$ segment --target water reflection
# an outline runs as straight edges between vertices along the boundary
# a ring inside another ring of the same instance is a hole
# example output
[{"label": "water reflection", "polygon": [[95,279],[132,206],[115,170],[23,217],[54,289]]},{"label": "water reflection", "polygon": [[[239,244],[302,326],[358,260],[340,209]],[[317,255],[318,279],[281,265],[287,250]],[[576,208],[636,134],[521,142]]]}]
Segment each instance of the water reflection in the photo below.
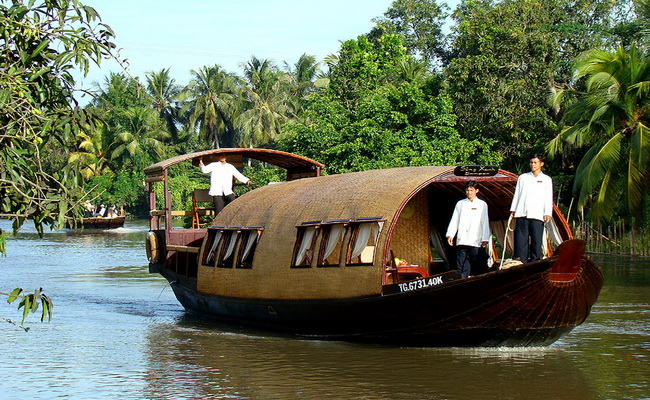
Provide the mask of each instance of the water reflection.
[{"label": "water reflection", "polygon": [[232,328],[227,329],[189,317],[183,317],[177,323],[152,327],[147,336],[149,349],[147,397],[153,399],[174,399],[186,396],[193,398],[299,399],[472,399],[547,399],[551,398],[584,399],[598,398],[583,374],[559,347],[518,349],[512,348],[488,349],[426,349],[383,347],[347,343],[297,340],[279,336],[265,336]]}]

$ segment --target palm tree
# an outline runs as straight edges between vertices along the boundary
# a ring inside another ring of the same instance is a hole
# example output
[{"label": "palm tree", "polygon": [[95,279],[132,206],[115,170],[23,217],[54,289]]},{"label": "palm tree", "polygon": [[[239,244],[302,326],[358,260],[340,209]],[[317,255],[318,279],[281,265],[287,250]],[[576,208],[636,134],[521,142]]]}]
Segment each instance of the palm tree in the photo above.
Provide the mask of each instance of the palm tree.
[{"label": "palm tree", "polygon": [[289,99],[286,91],[282,90],[277,82],[274,86],[263,92],[258,92],[251,90],[245,91],[246,95],[248,107],[244,112],[240,114],[236,120],[237,125],[241,132],[241,141],[245,146],[254,147],[255,145],[267,143],[275,139],[280,133],[281,127],[288,119],[287,115],[289,111]]},{"label": "palm tree", "polygon": [[81,131],[78,136],[79,142],[78,146],[79,150],[70,153],[68,160],[68,164],[78,164],[82,175],[86,180],[93,176],[98,176],[111,171],[110,162],[109,150],[114,138],[106,124],[102,123],[97,123],[94,129],[89,133]]},{"label": "palm tree", "polygon": [[175,79],[171,78],[169,74],[170,68],[163,69],[158,72],[150,72],[146,74],[147,86],[147,90],[152,99],[152,106],[158,114],[160,119],[164,121],[168,130],[172,137],[174,143],[178,143],[178,123],[180,122],[179,115],[180,108],[177,103],[181,87],[175,83]]},{"label": "palm tree", "polygon": [[253,56],[244,68],[244,74],[248,85],[244,91],[245,103],[245,109],[236,120],[241,136],[240,141],[246,146],[253,146],[271,141],[279,135],[282,125],[287,121],[290,111],[289,102],[290,104],[289,92],[290,82],[287,74],[280,72],[268,59],[260,60]]},{"label": "palm tree", "polygon": [[224,71],[216,65],[211,67],[204,67],[197,71],[192,70],[193,78],[181,94],[180,98],[185,102],[181,110],[181,114],[187,113],[189,117],[189,123],[192,128],[197,129],[202,137],[210,141],[213,148],[219,148],[221,144],[227,147],[232,146],[235,134],[233,121],[241,107],[240,103],[241,79],[235,75]]},{"label": "palm tree", "polygon": [[298,98],[304,98],[311,92],[315,90],[314,86],[314,82],[319,72],[319,63],[316,61],[315,56],[303,54],[295,64],[293,68],[285,61],[285,70],[289,75],[291,79],[292,91],[292,95]]},{"label": "palm tree", "polygon": [[398,83],[420,81],[426,77],[428,71],[426,61],[422,60],[417,60],[411,57],[403,58],[398,61],[395,67],[395,76],[392,78]]},{"label": "palm tree", "polygon": [[[164,153],[163,146],[163,141],[167,140],[170,136],[159,119],[155,111],[147,107],[130,107],[126,112],[127,123],[122,127],[122,131],[118,134],[114,143],[111,153],[111,159],[118,161],[120,165],[124,165],[130,159],[136,159],[136,166],[143,168],[154,159],[161,159]],[[143,160],[139,164],[137,160]]]},{"label": "palm tree", "polygon": [[585,91],[577,91],[572,89],[556,91],[551,98],[557,107],[569,96],[573,99],[566,109],[563,119],[565,126],[561,133],[549,143],[548,150],[553,155],[574,148],[590,147],[576,170],[574,191],[578,196],[578,206],[582,207],[590,201],[593,205],[593,216],[598,222],[609,220],[619,204],[624,204],[631,215],[639,214],[640,206],[650,180],[649,164],[650,160],[650,96],[650,58],[637,49],[635,45],[631,45],[628,52],[621,48],[613,52],[593,51],[587,53],[577,60],[575,70],[575,80],[584,79]]}]

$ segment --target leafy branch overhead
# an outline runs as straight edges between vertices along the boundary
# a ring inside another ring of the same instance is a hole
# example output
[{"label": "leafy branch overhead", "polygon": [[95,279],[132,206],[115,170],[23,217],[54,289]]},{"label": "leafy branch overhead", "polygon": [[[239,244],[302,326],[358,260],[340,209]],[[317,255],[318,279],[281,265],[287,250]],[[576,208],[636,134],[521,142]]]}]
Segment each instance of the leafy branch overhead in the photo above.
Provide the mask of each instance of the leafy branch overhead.
[{"label": "leafy branch overhead", "polygon": [[22,309],[22,319],[19,324],[7,318],[1,317],[0,318],[21,328],[27,331],[31,328],[24,326],[25,321],[30,313],[37,313],[40,304],[41,310],[41,323],[46,320],[51,321],[53,304],[51,299],[42,292],[42,287],[29,294],[23,295],[23,288],[16,288],[9,293],[4,293],[0,292],[1,295],[7,296],[7,303],[11,304],[19,298],[18,310]]},{"label": "leafy branch overhead", "polygon": [[110,27],[102,23],[96,11],[91,7],[83,5],[76,0],[46,0],[38,5],[33,2],[22,4],[18,1],[0,4],[0,107],[3,111],[0,115],[0,213],[17,216],[14,222],[14,230],[28,217],[32,218],[39,234],[43,225],[62,226],[66,215],[78,204],[81,193],[77,172],[72,165],[51,173],[44,165],[43,147],[48,144],[64,146],[83,129],[93,125],[94,119],[90,113],[78,107],[73,94],[77,91],[72,72],[79,69],[85,76],[91,63],[100,63],[102,59],[113,58],[114,45],[111,41],[114,35]]}]

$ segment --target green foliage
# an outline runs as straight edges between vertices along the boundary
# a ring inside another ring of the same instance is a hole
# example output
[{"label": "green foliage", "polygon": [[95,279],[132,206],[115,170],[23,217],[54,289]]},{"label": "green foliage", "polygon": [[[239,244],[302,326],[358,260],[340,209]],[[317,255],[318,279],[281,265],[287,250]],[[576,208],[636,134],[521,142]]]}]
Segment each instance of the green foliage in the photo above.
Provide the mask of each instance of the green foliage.
[{"label": "green foliage", "polygon": [[235,138],[234,121],[237,111],[241,106],[241,90],[242,80],[234,74],[226,72],[218,65],[203,67],[197,71],[192,70],[193,78],[179,96],[184,103],[180,113],[188,115],[190,131],[197,130],[202,138],[214,148],[225,147],[232,147]]},{"label": "green foliage", "polygon": [[253,186],[238,186],[235,193],[239,196],[257,187],[263,186],[273,182],[281,182],[286,181],[286,170],[280,168],[267,166],[262,163],[257,163],[251,166],[244,165],[243,171],[243,175],[249,178],[253,182]]},{"label": "green foliage", "polygon": [[86,184],[86,188],[94,194],[99,196],[93,202],[97,204],[104,204],[108,206],[114,206],[118,209],[123,206],[127,214],[138,216],[146,215],[147,210],[145,193],[143,184],[144,174],[142,171],[135,171],[123,170],[117,173],[107,173],[100,176],[92,177]]},{"label": "green foliage", "polygon": [[548,141],[557,134],[560,117],[552,112],[546,101],[550,87],[571,81],[570,61],[583,51],[604,42],[603,27],[610,23],[612,12],[618,4],[608,0],[551,0],[542,2],[535,0],[507,0],[503,1],[469,0],[462,3],[453,15],[457,22],[452,34],[453,57],[445,70],[459,123],[457,128],[464,138],[492,142],[492,148],[502,154],[506,168],[512,168],[517,161],[543,149]]},{"label": "green foliage", "polygon": [[589,149],[577,168],[574,190],[578,197],[578,206],[581,208],[590,203],[594,219],[598,222],[609,221],[619,209],[619,205],[624,204],[630,216],[642,217],[642,202],[650,181],[650,119],[647,112],[650,107],[650,58],[632,45],[628,51],[621,48],[614,52],[596,51],[587,52],[576,62],[575,79],[584,79],[584,90],[557,90],[552,98],[556,107],[565,106],[562,132],[547,146],[553,155],[575,148],[585,147]]},{"label": "green foliage", "polygon": [[23,288],[16,288],[9,293],[0,293],[2,295],[7,296],[7,303],[10,304],[19,298],[21,299],[18,305],[18,310],[23,309],[22,314],[22,319],[20,323],[16,323],[10,319],[2,317],[2,319],[7,322],[15,325],[26,331],[29,331],[29,327],[24,326],[25,321],[30,313],[37,313],[40,304],[41,308],[41,322],[45,322],[46,317],[49,322],[52,316],[53,301],[42,292],[42,288],[34,290],[34,293],[23,295]]},{"label": "green foliage", "polygon": [[182,122],[182,118],[180,114],[179,97],[181,86],[175,83],[175,79],[171,78],[170,73],[170,68],[154,72],[148,73],[146,77],[147,81],[147,93],[151,96],[153,109],[157,112],[160,119],[165,123],[167,130],[170,134],[173,141],[178,143],[179,139],[178,124]]},{"label": "green foliage", "polygon": [[4,231],[1,228],[0,231],[0,255],[5,256],[6,256],[6,240]]},{"label": "green foliage", "polygon": [[444,36],[442,29],[448,16],[448,7],[445,3],[439,4],[434,0],[395,0],[384,14],[384,16],[373,20],[377,25],[370,33],[370,37],[378,37],[386,33],[396,33],[404,36],[406,46],[410,54],[422,57],[430,66],[436,61],[444,60],[447,54]]},{"label": "green foliage", "polygon": [[417,79],[403,73],[404,65],[412,59],[406,53],[400,36],[387,34],[372,42],[365,37],[343,43],[339,64],[332,70],[330,87],[321,94],[310,97],[306,111],[307,124],[291,124],[286,129],[286,133],[280,144],[283,149],[301,154],[324,163],[329,173],[337,173],[370,169],[417,165],[448,164],[475,161],[494,161],[497,157],[488,151],[484,152],[478,142],[464,140],[454,129],[455,119],[449,97],[434,89],[432,82],[439,82],[436,77],[421,77]]},{"label": "green foliage", "polygon": [[16,0],[0,4],[0,85],[0,204],[0,212],[21,215],[14,219],[14,229],[18,229],[28,215],[32,218],[38,232],[42,234],[42,225],[63,226],[65,214],[80,213],[79,200],[80,194],[76,170],[72,167],[49,171],[45,170],[41,150],[49,141],[64,145],[93,120],[87,112],[78,108],[72,95],[75,90],[75,82],[70,71],[80,69],[85,75],[91,63],[98,63],[104,58],[111,57],[114,46],[110,41],[114,34],[109,27],[99,22],[99,17],[95,10],[75,0],[52,1],[48,0],[38,4]]},{"label": "green foliage", "polygon": [[[192,210],[192,194],[195,189],[204,189],[209,187],[209,175],[201,173],[197,168],[192,169],[183,169],[184,173],[174,173],[169,179],[169,187],[174,189],[171,192],[172,210]],[[154,187],[157,203],[155,208],[164,209],[163,199],[164,199],[163,185],[157,182]],[[175,167],[181,166],[177,164]]]}]

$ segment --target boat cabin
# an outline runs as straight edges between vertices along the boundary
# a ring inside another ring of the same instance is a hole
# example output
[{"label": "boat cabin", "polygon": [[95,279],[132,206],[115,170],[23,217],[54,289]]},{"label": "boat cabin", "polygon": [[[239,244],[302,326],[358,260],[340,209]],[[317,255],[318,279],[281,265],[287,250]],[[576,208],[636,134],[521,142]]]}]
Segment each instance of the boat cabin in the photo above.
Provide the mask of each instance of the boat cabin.
[{"label": "boat cabin", "polygon": [[[505,251],[511,254],[512,235],[507,240],[509,209],[517,179],[517,175],[492,167],[425,166],[397,168],[321,176],[322,164],[299,156],[270,150],[250,149],[218,149],[172,158],[145,169],[150,190],[151,228],[147,241],[150,268],[200,293],[242,299],[339,299],[383,295],[409,290],[420,285],[436,285],[456,278],[454,248],[448,245],[444,236],[456,201],[465,198],[465,183],[469,180],[478,181],[480,190],[478,196],[488,204],[490,224],[495,242],[489,246],[491,259],[498,265]],[[259,187],[246,193],[224,208],[206,228],[173,228],[171,218],[198,211],[171,211],[171,195],[173,188],[168,188],[167,167],[182,161],[192,161],[196,166],[200,156],[206,163],[224,153],[228,155],[228,161],[234,164],[250,157],[287,169],[288,181]],[[553,221],[549,226],[547,251],[550,256],[553,247],[572,236],[563,216],[554,205]],[[153,186],[154,182],[163,182],[165,196],[163,209],[157,209]]]}]

